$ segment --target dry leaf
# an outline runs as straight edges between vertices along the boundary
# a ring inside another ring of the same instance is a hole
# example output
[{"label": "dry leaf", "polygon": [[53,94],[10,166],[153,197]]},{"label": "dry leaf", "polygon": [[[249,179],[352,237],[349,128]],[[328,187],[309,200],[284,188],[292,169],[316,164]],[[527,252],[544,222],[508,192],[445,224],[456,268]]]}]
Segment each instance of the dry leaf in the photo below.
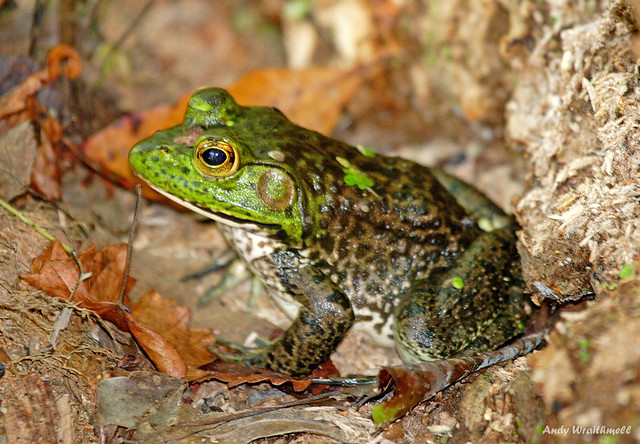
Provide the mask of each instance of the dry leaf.
[{"label": "dry leaf", "polygon": [[32,188],[38,192],[47,199],[51,201],[58,201],[61,197],[61,177],[60,170],[58,166],[57,157],[52,144],[48,137],[41,137],[41,142],[37,149],[35,160],[33,167],[30,181]]},{"label": "dry leaf", "polygon": [[[104,170],[112,173],[121,178],[121,185],[128,188],[132,188],[134,184],[140,182],[132,173],[128,161],[128,154],[132,146],[141,140],[150,136],[158,130],[168,128],[180,124],[183,120],[184,115],[191,92],[180,100],[175,106],[161,106],[150,110],[129,115],[117,121],[95,134],[84,142],[80,148],[84,156],[96,163]],[[144,190],[145,196],[159,201],[161,196],[146,186]]]},{"label": "dry leaf", "polygon": [[180,395],[184,390],[185,383],[179,379],[153,372],[141,371],[135,371],[124,377],[115,377],[102,380],[96,392],[96,408],[94,426],[103,426],[114,424],[133,430],[139,424],[146,413],[155,410],[176,392]]},{"label": "dry leaf", "polygon": [[361,83],[363,75],[360,69],[348,70],[322,67],[302,70],[272,69],[261,70],[248,73],[227,89],[239,104],[246,106],[253,105],[276,107],[286,115],[290,120],[299,125],[328,135],[332,133],[341,115],[345,105],[357,90]]},{"label": "dry leaf", "polygon": [[516,340],[509,344],[497,350],[481,353],[477,355],[389,367],[381,368],[378,377],[380,392],[393,390],[393,397],[374,407],[372,411],[372,419],[379,429],[385,428],[389,424],[404,415],[421,402],[430,398],[441,390],[475,372],[492,365],[514,359],[533,350],[542,342],[545,331],[541,331]]},{"label": "dry leaf", "polygon": [[[30,76],[19,86],[0,98],[0,118],[22,111],[28,106],[28,102],[30,98],[34,97],[37,92],[61,74],[64,69],[64,74],[70,79],[76,78],[80,74],[81,66],[81,60],[80,55],[71,47],[63,44],[59,44],[49,50],[47,57],[47,68]],[[62,66],[64,61],[64,68]]]},{"label": "dry leaf", "polygon": [[[117,303],[122,282],[126,255],[126,245],[109,245],[98,253],[93,246],[79,255],[78,259],[82,265],[83,273],[92,275],[78,284],[73,300],[78,306],[95,311],[99,316],[112,322],[125,331],[129,331],[159,370],[172,376],[194,378],[203,374],[196,368],[212,360],[213,356],[205,347],[213,342],[213,337],[209,332],[202,330],[188,330],[189,314],[186,308],[177,306],[174,301],[162,298],[159,294],[152,292],[145,294],[136,304],[132,304],[125,295],[124,305],[131,308],[130,312]],[[74,260],[68,257],[58,242],[53,242],[46,251],[32,262],[31,273],[20,276],[26,281],[50,295],[68,302],[79,277],[79,270]],[[130,279],[127,288],[127,292],[134,283],[134,279]]]},{"label": "dry leaf", "polygon": [[213,361],[214,356],[206,347],[215,343],[215,338],[209,329],[189,329],[190,317],[189,310],[183,306],[179,306],[172,299],[164,298],[155,291],[146,291],[138,302],[131,305],[131,315],[143,325],[150,330],[161,332],[163,338],[173,345],[187,366],[187,373],[183,378],[188,381],[196,379],[205,373],[198,368]]},{"label": "dry leaf", "polygon": [[[55,118],[41,118],[35,98],[36,93],[64,72],[65,76],[71,79],[77,77],[80,73],[81,67],[80,56],[73,48],[61,44],[52,48],[47,55],[47,68],[28,77],[23,83],[0,98],[0,118],[10,117],[10,124],[14,125],[24,120],[38,119],[42,130],[38,139],[41,141],[38,147],[35,161],[31,170],[31,184],[33,188],[46,198],[53,201],[59,200],[61,196],[60,181],[60,173],[54,148],[54,144],[61,138],[61,127]],[[28,147],[19,147],[26,150]],[[26,181],[21,185],[27,185]]]}]

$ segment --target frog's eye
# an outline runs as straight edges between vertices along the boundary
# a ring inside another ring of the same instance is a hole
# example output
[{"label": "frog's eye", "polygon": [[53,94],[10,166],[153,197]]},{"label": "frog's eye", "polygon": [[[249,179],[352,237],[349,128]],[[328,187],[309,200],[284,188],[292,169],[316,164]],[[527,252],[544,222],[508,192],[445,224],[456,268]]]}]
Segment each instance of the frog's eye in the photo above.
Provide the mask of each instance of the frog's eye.
[{"label": "frog's eye", "polygon": [[195,151],[195,163],[201,173],[207,176],[218,178],[224,177],[229,175],[236,171],[239,163],[236,151],[230,144],[224,141],[207,139],[197,144]]}]

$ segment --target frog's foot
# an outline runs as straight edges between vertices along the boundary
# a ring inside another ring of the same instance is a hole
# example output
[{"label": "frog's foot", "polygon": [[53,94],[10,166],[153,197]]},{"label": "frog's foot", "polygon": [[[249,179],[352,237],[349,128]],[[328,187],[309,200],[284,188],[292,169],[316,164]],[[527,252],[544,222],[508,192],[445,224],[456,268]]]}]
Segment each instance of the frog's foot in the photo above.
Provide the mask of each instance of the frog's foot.
[{"label": "frog's foot", "polygon": [[499,229],[479,236],[450,267],[434,268],[427,278],[416,280],[400,302],[395,313],[394,336],[397,351],[405,362],[419,362],[442,359],[492,350],[506,343],[522,333],[527,318],[526,299],[520,287],[520,271],[516,262],[515,236],[511,230]]},{"label": "frog's foot", "polygon": [[254,341],[260,345],[257,347],[248,347],[233,341],[218,338],[216,340],[216,344],[224,346],[232,351],[231,353],[226,352],[216,347],[208,347],[210,352],[223,361],[244,366],[261,367],[260,363],[264,361],[264,357],[271,345],[271,342],[261,339],[255,339]]},{"label": "frog's foot", "polygon": [[201,297],[197,303],[198,307],[202,307],[211,301],[217,298],[229,290],[233,289],[246,280],[251,278],[252,275],[246,267],[243,262],[236,257],[236,259],[225,267],[226,271],[221,280],[218,284],[212,287]]},{"label": "frog's foot", "polygon": [[438,168],[429,169],[436,178],[464,209],[468,211],[483,231],[489,232],[508,227],[512,230],[517,225],[514,217],[506,215],[503,210],[477,189]]},{"label": "frog's foot", "polygon": [[186,275],[181,278],[182,283],[189,280],[199,279],[209,274],[230,268],[234,261],[239,260],[237,253],[232,249],[227,249],[217,256],[212,263],[206,266],[206,267],[191,274]]}]

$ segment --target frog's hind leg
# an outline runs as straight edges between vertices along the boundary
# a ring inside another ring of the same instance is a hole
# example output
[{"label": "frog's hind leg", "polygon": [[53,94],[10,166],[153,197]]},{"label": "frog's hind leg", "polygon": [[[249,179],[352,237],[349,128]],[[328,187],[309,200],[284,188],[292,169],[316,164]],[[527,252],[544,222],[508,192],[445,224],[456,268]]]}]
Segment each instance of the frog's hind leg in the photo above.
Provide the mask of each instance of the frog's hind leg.
[{"label": "frog's hind leg", "polygon": [[515,247],[515,236],[511,229],[499,229],[479,236],[451,266],[435,268],[426,278],[415,281],[396,309],[394,332],[396,348],[401,358],[407,362],[416,362],[440,359],[489,350],[500,346],[519,333],[524,326],[525,306],[521,286],[520,273]]},{"label": "frog's hind leg", "polygon": [[451,175],[438,168],[430,168],[431,173],[435,176],[438,181],[472,217],[484,231],[491,231],[503,228],[512,228],[516,226],[514,218],[505,214],[502,209],[498,206],[480,191]]}]

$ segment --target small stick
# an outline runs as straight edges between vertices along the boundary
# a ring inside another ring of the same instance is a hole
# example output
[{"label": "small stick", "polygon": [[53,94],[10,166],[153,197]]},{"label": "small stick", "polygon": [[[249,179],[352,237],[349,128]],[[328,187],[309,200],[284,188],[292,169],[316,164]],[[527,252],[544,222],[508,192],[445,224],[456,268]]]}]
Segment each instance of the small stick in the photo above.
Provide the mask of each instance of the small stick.
[{"label": "small stick", "polygon": [[137,184],[135,188],[136,196],[136,202],[134,211],[134,215],[129,234],[124,274],[123,282],[121,287],[118,301],[118,305],[122,305],[130,273],[130,265],[132,253],[132,246],[135,236],[136,226],[139,219],[139,212],[140,214],[142,196],[141,191],[141,185]]}]

